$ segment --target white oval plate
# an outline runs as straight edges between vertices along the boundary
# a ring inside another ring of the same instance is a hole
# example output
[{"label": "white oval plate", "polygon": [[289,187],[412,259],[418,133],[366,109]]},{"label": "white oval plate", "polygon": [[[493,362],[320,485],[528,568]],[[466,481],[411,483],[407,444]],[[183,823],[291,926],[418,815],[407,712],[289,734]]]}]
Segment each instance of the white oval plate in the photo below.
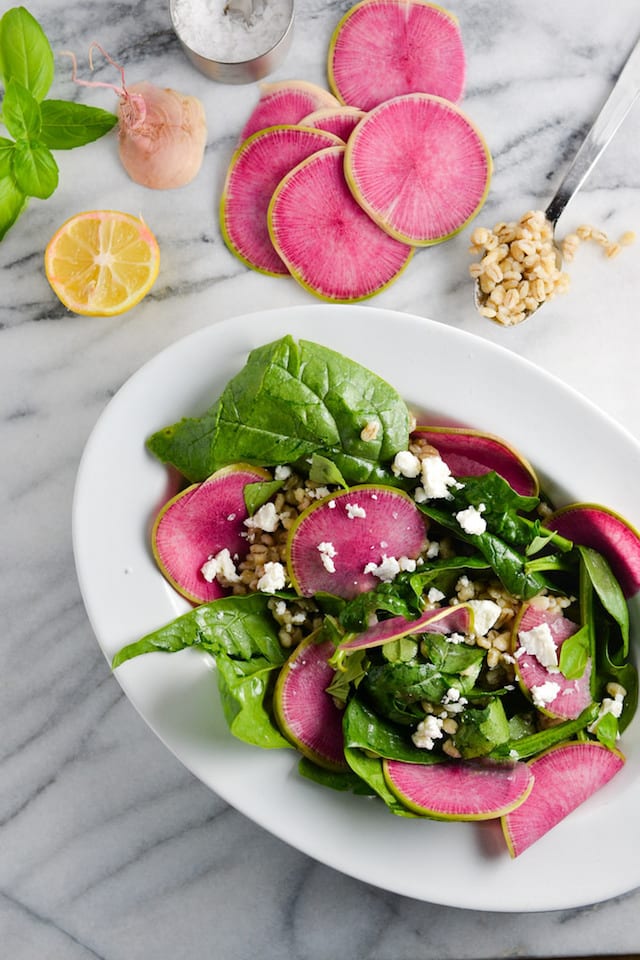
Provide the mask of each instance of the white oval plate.
[{"label": "white oval plate", "polygon": [[[170,346],[140,369],[109,403],[88,441],[78,472],[73,511],[73,543],[80,586],[93,629],[108,661],[123,646],[189,609],[158,572],[149,549],[149,530],[154,513],[172,491],[168,471],[147,453],[144,442],[152,432],[186,415],[199,415],[215,400],[230,377],[243,366],[249,350],[287,333],[335,348],[384,377],[432,421],[444,419],[496,433],[518,447],[537,468],[545,486],[558,503],[580,500],[607,504],[640,526],[639,501],[630,477],[640,477],[640,445],[589,402],[532,364],[490,342],[422,318],[367,307],[318,305],[249,314],[208,327]],[[237,741],[228,733],[218,701],[216,679],[207,657],[191,650],[172,655],[152,654],[125,663],[115,674],[125,693],[147,723],[186,767],[230,804],[275,835],[323,863],[376,886],[424,901],[480,910],[533,911],[574,907],[613,897],[640,884],[640,723],[637,719],[623,737],[627,766],[613,781],[515,861],[510,858],[497,823],[463,824],[397,818],[379,802],[322,788],[297,775],[294,751],[265,751]]]}]

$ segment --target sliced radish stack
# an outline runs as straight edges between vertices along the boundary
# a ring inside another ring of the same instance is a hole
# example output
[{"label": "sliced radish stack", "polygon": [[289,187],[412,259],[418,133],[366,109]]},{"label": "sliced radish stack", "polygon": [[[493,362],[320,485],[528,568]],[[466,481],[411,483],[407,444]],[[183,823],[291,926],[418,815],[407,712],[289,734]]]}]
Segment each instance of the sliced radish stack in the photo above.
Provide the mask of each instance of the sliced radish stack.
[{"label": "sliced radish stack", "polygon": [[348,141],[345,158],[345,172],[348,184],[359,205],[391,236],[400,241],[417,246],[429,245],[448,239],[463,229],[482,207],[488,192],[492,167],[491,155],[480,133],[460,109],[443,99],[426,94],[416,93],[388,100],[369,112],[356,128]]},{"label": "sliced radish stack", "polygon": [[270,239],[267,222],[267,210],[275,188],[285,175],[305,158],[321,149],[340,144],[340,138],[322,130],[296,125],[280,125],[258,131],[243,142],[233,155],[227,174],[220,205],[220,220],[223,237],[229,249],[251,268],[272,275],[288,275],[288,269],[276,252]]},{"label": "sliced radish stack", "polygon": [[274,192],[268,211],[269,231],[272,243],[291,274],[301,285],[323,299],[335,302],[354,302],[371,296],[388,286],[405,268],[413,252],[411,247],[389,236],[375,224],[355,201],[345,182],[343,164],[344,146],[324,149],[303,161],[285,176]]},{"label": "sliced radish stack", "polygon": [[329,83],[339,100],[367,111],[390,98],[412,92],[432,93],[456,103],[462,95],[465,77],[465,55],[457,19],[441,7],[418,0],[364,0],[351,8],[338,24],[331,39],[328,60]]},{"label": "sliced radish stack", "polygon": [[328,131],[339,137],[342,141],[346,142],[358,122],[365,116],[365,112],[353,107],[345,106],[341,106],[333,108],[325,108],[315,111],[302,119],[301,124]]},{"label": "sliced radish stack", "polygon": [[302,80],[287,80],[261,84],[260,98],[241,132],[240,141],[244,140],[257,131],[274,125],[291,124],[298,124],[304,116],[316,110],[326,107],[338,107],[340,103],[330,92],[310,82]]}]

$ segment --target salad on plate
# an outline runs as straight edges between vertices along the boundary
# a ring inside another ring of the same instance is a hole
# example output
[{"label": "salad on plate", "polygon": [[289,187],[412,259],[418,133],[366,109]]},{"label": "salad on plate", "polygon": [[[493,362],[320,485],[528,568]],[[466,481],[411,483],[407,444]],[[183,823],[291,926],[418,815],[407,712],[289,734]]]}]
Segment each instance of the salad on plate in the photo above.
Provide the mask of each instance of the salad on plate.
[{"label": "salad on plate", "polygon": [[509,852],[516,857],[619,772],[625,762],[620,738],[637,710],[638,683],[631,642],[628,600],[640,590],[640,535],[621,517],[605,506],[579,503],[554,509],[528,460],[501,438],[467,429],[416,423],[400,392],[363,366],[317,343],[286,336],[251,351],[246,363],[203,416],[186,418],[151,435],[146,444],[153,455],[179,472],[184,485],[159,511],[152,530],[152,551],[163,575],[194,608],[116,653],[113,668],[141,654],[198,648],[214,658],[221,702],[231,733],[257,747],[297,749],[301,774],[321,785],[374,798],[398,816],[447,820],[500,820]]}]

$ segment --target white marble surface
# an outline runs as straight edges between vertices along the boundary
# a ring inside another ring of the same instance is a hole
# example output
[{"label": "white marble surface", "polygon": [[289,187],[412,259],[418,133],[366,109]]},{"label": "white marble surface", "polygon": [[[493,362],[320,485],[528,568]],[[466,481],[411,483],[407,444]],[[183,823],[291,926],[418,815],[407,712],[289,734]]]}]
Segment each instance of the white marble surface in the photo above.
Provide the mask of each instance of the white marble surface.
[{"label": "white marble surface", "polygon": [[[75,474],[85,440],[111,396],[138,366],[172,341],[204,325],[256,309],[313,302],[294,282],[252,274],[226,250],[216,220],[221,180],[240,125],[257,99],[256,86],[220,86],[197,73],[176,45],[165,1],[35,0],[28,6],[46,29],[56,50],[72,48],[81,56],[95,38],[126,66],[128,81],[151,79],[201,97],[206,107],[209,135],[204,167],[196,181],[177,192],[157,193],[132,184],[118,164],[114,137],[59,156],[61,186],[48,202],[34,202],[0,245],[0,429],[2,500],[0,591],[4,627],[0,648],[0,931],[4,955],[14,960],[104,958],[302,958],[312,960],[337,956],[386,960],[639,953],[640,891],[582,909],[534,914],[481,913],[432,906],[373,888],[315,863],[247,821],[192,777],[143,724],[110,674],[83,610],[72,559],[70,510]],[[605,9],[595,0],[543,0],[535,4],[460,0],[451,5],[460,18],[469,60],[465,108],[485,133],[496,163],[491,195],[478,222],[491,224],[546,204],[581,135],[589,126],[640,30],[637,0],[619,0]],[[571,268],[574,289],[531,322],[511,330],[500,329],[474,314],[468,277],[468,234],[417,254],[402,278],[370,304],[427,316],[500,343],[558,375],[640,437],[638,370],[639,245],[607,263],[599,250],[584,248]],[[153,291],[139,307],[118,319],[84,319],[67,314],[51,293],[41,265],[45,242],[62,221],[79,210],[112,207],[143,214],[161,242],[162,269]],[[586,219],[613,235],[640,227],[639,110],[637,106],[560,224],[567,231]],[[327,40],[347,1],[298,0],[295,42],[276,78],[296,77],[324,83]],[[59,58],[54,94],[114,108],[109,91],[71,90],[66,60]],[[624,824],[612,831],[612,847],[624,841]]]}]

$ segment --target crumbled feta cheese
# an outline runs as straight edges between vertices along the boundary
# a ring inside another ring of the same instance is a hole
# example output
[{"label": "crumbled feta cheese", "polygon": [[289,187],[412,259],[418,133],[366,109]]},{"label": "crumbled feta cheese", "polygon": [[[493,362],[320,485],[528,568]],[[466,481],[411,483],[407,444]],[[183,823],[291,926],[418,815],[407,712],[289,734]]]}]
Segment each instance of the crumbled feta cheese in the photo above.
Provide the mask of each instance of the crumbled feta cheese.
[{"label": "crumbled feta cheese", "polygon": [[438,557],[440,550],[440,543],[437,541],[430,541],[426,553],[426,559],[434,559]]},{"label": "crumbled feta cheese", "polygon": [[366,564],[363,573],[372,573],[379,579],[384,582],[391,582],[397,575],[400,571],[400,564],[396,558],[384,555],[380,564],[373,562]]},{"label": "crumbled feta cheese", "polygon": [[305,488],[305,493],[312,499],[320,499],[324,497],[329,495],[330,491],[327,486],[319,486],[315,488]]},{"label": "crumbled feta cheese", "polygon": [[412,479],[417,477],[421,471],[421,462],[414,454],[407,450],[397,453],[392,464],[392,470],[395,475],[401,475]]},{"label": "crumbled feta cheese", "polygon": [[336,504],[335,500],[331,500],[328,504],[329,509],[335,509],[336,505]]},{"label": "crumbled feta cheese", "polygon": [[416,562],[414,559],[404,556],[398,558],[399,567],[401,571],[414,572],[416,568]]},{"label": "crumbled feta cheese", "polygon": [[473,635],[477,637],[484,637],[494,625],[498,619],[502,611],[499,605],[493,601],[489,600],[469,600],[468,603],[472,610],[473,614]]},{"label": "crumbled feta cheese", "polygon": [[[518,637],[520,649],[533,656],[538,660],[540,664],[553,672],[553,667],[557,672],[558,664],[557,648],[548,623],[543,622],[526,631],[519,632]],[[516,654],[520,656],[520,650]]]},{"label": "crumbled feta cheese", "polygon": [[284,600],[279,600],[276,604],[274,609],[277,616],[285,616],[287,608],[286,604]]},{"label": "crumbled feta cheese", "polygon": [[427,456],[421,462],[421,485],[422,495],[426,499],[451,499],[450,487],[460,488],[461,486],[451,474],[448,466],[440,456]]},{"label": "crumbled feta cheese", "polygon": [[241,580],[238,574],[233,560],[228,549],[226,547],[214,556],[210,556],[201,568],[202,575],[207,582],[212,583],[220,574],[229,584]]},{"label": "crumbled feta cheese", "polygon": [[553,702],[560,692],[560,686],[556,682],[548,680],[542,684],[531,687],[531,693],[534,705],[540,708],[543,708],[550,703]]},{"label": "crumbled feta cheese", "polygon": [[375,441],[379,435],[380,427],[380,422],[376,420],[371,420],[365,424],[360,434],[360,437],[363,441],[368,442]]},{"label": "crumbled feta cheese", "polygon": [[450,687],[447,691],[445,695],[442,699],[442,703],[451,703],[459,701],[461,696],[459,688],[454,687]]},{"label": "crumbled feta cheese", "polygon": [[335,564],[333,558],[338,554],[332,542],[324,541],[318,544],[317,548],[320,553],[323,565],[328,572],[333,573],[335,572]]},{"label": "crumbled feta cheese", "polygon": [[275,467],[274,476],[276,480],[284,480],[288,479],[291,475],[292,471],[290,466],[286,465],[279,465]]},{"label": "crumbled feta cheese", "polygon": [[349,519],[362,518],[366,518],[366,510],[358,504],[352,503],[346,503],[345,508],[347,515]]},{"label": "crumbled feta cheese", "polygon": [[624,694],[616,693],[615,697],[605,697],[601,702],[596,720],[587,728],[589,732],[594,732],[598,723],[605,715],[610,714],[617,719],[621,716],[624,702]]},{"label": "crumbled feta cheese", "polygon": [[285,587],[285,570],[283,565],[278,562],[267,562],[264,566],[264,573],[257,583],[257,590],[267,593],[272,593]]},{"label": "crumbled feta cheese", "polygon": [[[460,644],[465,642],[465,636],[460,633],[455,632],[447,635],[447,640],[452,643],[456,644]],[[464,673],[464,671],[461,672]]]},{"label": "crumbled feta cheese", "polygon": [[431,587],[427,594],[427,598],[428,602],[433,604],[437,603],[445,598],[445,594],[441,591],[435,587]]},{"label": "crumbled feta cheese", "polygon": [[236,513],[233,512],[229,514],[226,519],[229,521],[234,521],[236,518]]},{"label": "crumbled feta cheese", "polygon": [[434,741],[443,737],[442,727],[445,719],[432,715],[428,715],[418,725],[416,730],[412,735],[412,740],[415,746],[427,750],[432,750],[434,745]]},{"label": "crumbled feta cheese", "polygon": [[251,529],[257,528],[265,532],[273,532],[277,529],[280,519],[275,507],[274,503],[269,501],[261,506],[252,517],[247,518],[244,522],[245,526]]},{"label": "crumbled feta cheese", "polygon": [[485,532],[487,525],[485,519],[481,516],[486,508],[484,504],[480,504],[477,508],[472,505],[454,515],[463,530],[470,535],[479,535]]}]

